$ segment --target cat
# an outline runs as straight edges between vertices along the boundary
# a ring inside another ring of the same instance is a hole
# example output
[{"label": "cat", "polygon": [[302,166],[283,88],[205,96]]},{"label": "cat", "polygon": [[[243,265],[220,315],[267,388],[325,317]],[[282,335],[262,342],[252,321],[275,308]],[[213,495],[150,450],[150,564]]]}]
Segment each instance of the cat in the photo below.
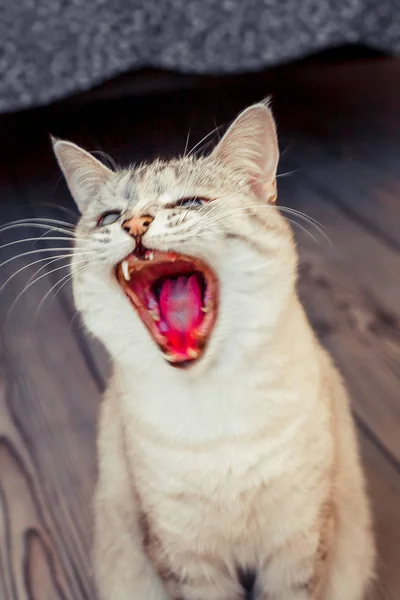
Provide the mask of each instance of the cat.
[{"label": "cat", "polygon": [[110,355],[114,369],[102,405],[98,435],[99,474],[95,502],[94,568],[100,600],[364,600],[374,576],[375,553],[370,511],[347,394],[336,368],[314,335],[296,292],[297,252],[289,226],[276,207],[276,173],[279,155],[274,118],[267,103],[257,103],[241,113],[208,157],[187,156],[113,171],[70,141],[53,140],[54,151],[81,214],[77,229],[72,265],[74,298],[88,331],[102,341]]}]

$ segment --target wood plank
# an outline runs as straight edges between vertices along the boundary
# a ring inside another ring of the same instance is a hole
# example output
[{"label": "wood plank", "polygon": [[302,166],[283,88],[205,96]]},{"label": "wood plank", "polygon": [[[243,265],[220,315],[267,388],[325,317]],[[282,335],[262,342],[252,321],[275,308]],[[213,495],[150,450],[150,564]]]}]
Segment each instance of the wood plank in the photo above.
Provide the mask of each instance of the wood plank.
[{"label": "wood plank", "polygon": [[[303,267],[300,279],[300,291],[312,323],[343,373],[349,386],[357,413],[396,459],[400,461],[400,439],[398,433],[400,424],[399,371],[400,345],[400,256],[383,244],[361,226],[349,220],[317,191],[312,186],[311,182],[295,175],[291,181],[285,180],[280,200],[284,205],[304,212],[324,225],[332,242],[328,242],[308,224],[308,229],[319,239],[319,244],[301,229],[295,227]],[[303,227],[304,221],[298,220]]]},{"label": "wood plank", "polygon": [[397,600],[400,592],[400,571],[398,567],[398,558],[400,554],[400,479],[399,472],[388,463],[374,445],[365,435],[361,434],[360,438],[362,455],[366,470],[368,487],[373,513],[377,545],[378,559],[377,581],[373,592],[370,596],[371,600]]},{"label": "wood plank", "polygon": [[[5,570],[0,575],[7,599],[50,598],[89,600],[94,595],[89,564],[92,489],[95,475],[94,444],[96,415],[99,401],[99,391],[81,357],[81,350],[69,328],[68,320],[57,299],[47,306],[45,314],[33,318],[37,306],[49,288],[49,282],[44,278],[24,294],[8,316],[10,304],[19,292],[24,278],[14,278],[3,291],[0,313],[2,323],[0,377],[0,567]],[[26,259],[18,259],[1,268],[1,281],[26,264]],[[9,207],[15,207],[16,189],[8,189]],[[3,210],[2,219],[7,219],[18,210]],[[2,259],[13,252],[12,246],[1,250]],[[30,268],[24,271],[27,278],[33,274]]]},{"label": "wood plank", "polygon": [[319,190],[320,194],[333,203],[350,219],[360,224],[396,252],[400,252],[400,229],[397,225],[400,221],[400,184],[398,164],[398,156],[400,152],[400,135],[397,139],[397,147],[387,141],[379,144],[375,138],[370,139],[370,145],[375,149],[375,153],[365,152],[357,147],[357,140],[348,140],[343,149],[337,140],[332,142],[321,139],[311,139],[297,143],[296,152],[292,153],[291,168],[297,171],[300,177],[305,177],[314,182],[314,188]]}]

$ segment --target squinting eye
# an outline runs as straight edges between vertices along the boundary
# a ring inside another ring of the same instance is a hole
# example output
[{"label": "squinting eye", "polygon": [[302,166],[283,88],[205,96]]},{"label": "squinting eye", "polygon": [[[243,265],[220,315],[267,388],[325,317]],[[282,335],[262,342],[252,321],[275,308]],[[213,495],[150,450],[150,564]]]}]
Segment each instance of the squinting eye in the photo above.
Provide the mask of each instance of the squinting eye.
[{"label": "squinting eye", "polygon": [[104,226],[110,225],[114,223],[119,219],[121,215],[121,211],[109,211],[111,212],[104,213],[99,219],[97,224],[99,227]]},{"label": "squinting eye", "polygon": [[176,204],[180,207],[187,208],[198,208],[202,206],[206,203],[206,199],[196,198],[185,198],[181,200]]}]

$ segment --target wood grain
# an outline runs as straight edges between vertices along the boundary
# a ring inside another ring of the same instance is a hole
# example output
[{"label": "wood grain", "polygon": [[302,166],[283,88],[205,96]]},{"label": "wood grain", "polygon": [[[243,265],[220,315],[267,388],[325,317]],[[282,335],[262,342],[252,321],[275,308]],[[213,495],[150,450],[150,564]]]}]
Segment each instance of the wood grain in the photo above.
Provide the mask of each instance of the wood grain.
[{"label": "wood grain", "polygon": [[[90,538],[90,509],[95,472],[94,449],[94,429],[99,396],[99,391],[82,358],[82,352],[69,326],[69,322],[57,298],[46,306],[45,315],[35,315],[35,310],[52,283],[43,279],[29,289],[9,312],[10,305],[20,292],[21,280],[17,283],[13,278],[3,293],[3,328],[1,344],[0,399],[0,448],[1,564],[0,580],[4,581],[5,597],[23,599],[59,598],[65,600],[93,598],[89,556]],[[3,281],[26,263],[26,259],[16,259],[1,268]],[[12,213],[24,216],[24,210],[16,210],[16,193],[11,189],[14,201],[11,210],[6,210],[8,221]],[[32,269],[24,270],[25,278],[32,276]]]}]

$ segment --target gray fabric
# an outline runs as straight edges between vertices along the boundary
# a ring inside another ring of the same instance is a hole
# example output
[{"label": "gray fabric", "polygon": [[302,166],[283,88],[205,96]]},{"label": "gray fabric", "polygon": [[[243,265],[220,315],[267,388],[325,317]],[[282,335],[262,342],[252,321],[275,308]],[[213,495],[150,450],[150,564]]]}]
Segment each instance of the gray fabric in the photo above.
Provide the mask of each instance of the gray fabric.
[{"label": "gray fabric", "polygon": [[187,73],[229,73],[256,70],[311,53],[317,50],[346,43],[361,43],[396,54],[400,54],[400,0],[0,0],[0,111],[9,111],[44,104],[82,90],[86,90],[115,75],[144,66],[162,67]]}]

